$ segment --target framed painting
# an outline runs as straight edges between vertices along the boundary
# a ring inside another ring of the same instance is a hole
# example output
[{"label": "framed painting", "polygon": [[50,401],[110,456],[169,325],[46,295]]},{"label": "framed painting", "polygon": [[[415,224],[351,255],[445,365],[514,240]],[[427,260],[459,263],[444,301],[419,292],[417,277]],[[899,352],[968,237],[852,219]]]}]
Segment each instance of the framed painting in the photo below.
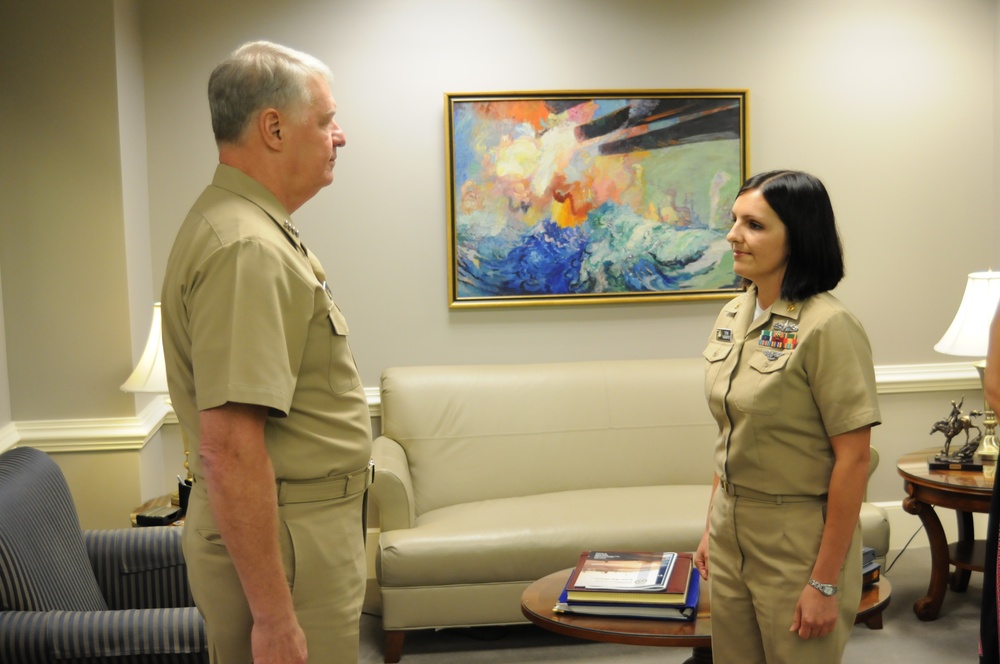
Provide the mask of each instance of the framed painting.
[{"label": "framed painting", "polygon": [[728,297],[741,289],[741,279],[734,274],[732,254],[726,239],[733,198],[747,175],[748,91],[671,90],[663,91],[446,93],[449,296],[451,307],[468,307],[687,300]]}]

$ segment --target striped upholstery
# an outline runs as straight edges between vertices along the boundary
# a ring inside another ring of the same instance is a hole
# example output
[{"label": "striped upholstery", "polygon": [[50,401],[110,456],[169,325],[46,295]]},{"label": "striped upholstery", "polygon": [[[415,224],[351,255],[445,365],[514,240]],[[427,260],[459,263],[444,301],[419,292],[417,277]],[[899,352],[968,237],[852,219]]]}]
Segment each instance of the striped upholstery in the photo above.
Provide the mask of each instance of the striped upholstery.
[{"label": "striped upholstery", "polygon": [[191,664],[208,662],[207,645],[202,619],[193,605],[180,544],[181,527],[161,527],[81,532],[69,491],[58,467],[45,453],[29,448],[16,448],[0,455],[0,664],[38,664],[56,662],[63,664]]},{"label": "striped upholstery", "polygon": [[185,608],[88,612],[0,612],[0,661],[4,664],[92,663],[167,664],[200,664],[208,662],[207,645],[199,615],[194,607]]},{"label": "striped upholstery", "polygon": [[194,605],[188,584],[180,540],[182,528],[169,526],[83,532],[84,540],[93,565],[98,584],[110,609],[187,607]]},{"label": "striped upholstery", "polygon": [[31,664],[48,662],[46,642],[45,626],[50,614],[46,612],[32,612],[0,611],[0,660],[6,664]]},{"label": "striped upholstery", "polygon": [[84,545],[77,516],[68,487],[58,466],[42,452],[31,448],[17,448],[0,455],[0,594],[0,610],[42,611],[59,609],[70,610],[106,610],[107,606],[96,583]]}]

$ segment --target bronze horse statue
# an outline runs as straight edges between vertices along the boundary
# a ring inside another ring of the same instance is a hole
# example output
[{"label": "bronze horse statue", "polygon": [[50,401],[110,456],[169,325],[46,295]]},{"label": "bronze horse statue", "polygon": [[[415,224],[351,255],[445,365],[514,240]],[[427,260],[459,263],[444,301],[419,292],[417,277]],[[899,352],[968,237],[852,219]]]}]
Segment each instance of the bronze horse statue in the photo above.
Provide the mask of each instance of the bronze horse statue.
[{"label": "bronze horse statue", "polygon": [[[974,410],[967,416],[961,413],[961,408],[964,401],[964,396],[958,404],[951,400],[952,410],[948,418],[939,421],[934,424],[930,432],[931,435],[939,431],[945,434],[946,440],[944,448],[939,457],[948,457],[952,439],[961,433],[965,433],[966,444],[957,456],[971,458],[977,446],[982,434],[981,429],[971,421],[973,417],[983,416],[980,411]],[[978,435],[970,442],[970,429],[975,429]]]}]

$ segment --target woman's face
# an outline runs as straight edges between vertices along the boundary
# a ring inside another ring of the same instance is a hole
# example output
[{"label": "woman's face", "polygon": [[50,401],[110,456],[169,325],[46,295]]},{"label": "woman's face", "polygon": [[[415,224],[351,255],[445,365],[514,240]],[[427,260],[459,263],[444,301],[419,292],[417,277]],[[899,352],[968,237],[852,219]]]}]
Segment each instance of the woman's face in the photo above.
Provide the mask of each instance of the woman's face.
[{"label": "woman's face", "polygon": [[726,237],[733,249],[734,267],[736,274],[751,281],[761,290],[774,291],[775,295],[779,292],[787,264],[788,255],[787,228],[769,205],[759,190],[749,190],[738,196],[732,207],[733,225]]}]

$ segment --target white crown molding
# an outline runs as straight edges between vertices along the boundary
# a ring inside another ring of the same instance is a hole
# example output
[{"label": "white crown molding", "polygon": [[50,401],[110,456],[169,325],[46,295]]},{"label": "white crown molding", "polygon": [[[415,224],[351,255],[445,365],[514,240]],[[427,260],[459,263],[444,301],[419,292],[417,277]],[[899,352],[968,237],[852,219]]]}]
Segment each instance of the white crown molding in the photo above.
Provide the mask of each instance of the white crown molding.
[{"label": "white crown molding", "polygon": [[3,451],[14,446],[19,440],[16,426],[14,422],[11,422],[0,429],[0,451]]},{"label": "white crown molding", "polygon": [[370,417],[376,418],[381,416],[380,387],[366,387],[364,389],[368,405],[369,405]]},{"label": "white crown molding", "polygon": [[[164,424],[177,424],[177,418],[166,395],[158,395],[136,417],[60,420],[14,421],[0,428],[0,451],[18,445],[34,447],[50,452],[81,452],[141,449]],[[982,386],[973,364],[959,362],[915,365],[887,365],[874,367],[879,394],[889,394],[978,389]],[[371,418],[382,417],[379,387],[367,387],[365,393]]]},{"label": "white crown molding", "polygon": [[944,391],[970,389],[981,389],[982,385],[978,373],[971,361],[965,362],[907,365],[875,366],[877,388],[879,394],[889,394]]},{"label": "white crown molding", "polygon": [[158,395],[135,417],[26,421],[13,422],[16,432],[14,444],[37,448],[50,453],[65,452],[140,450],[164,423],[176,423],[176,417],[168,398],[164,395]]}]

